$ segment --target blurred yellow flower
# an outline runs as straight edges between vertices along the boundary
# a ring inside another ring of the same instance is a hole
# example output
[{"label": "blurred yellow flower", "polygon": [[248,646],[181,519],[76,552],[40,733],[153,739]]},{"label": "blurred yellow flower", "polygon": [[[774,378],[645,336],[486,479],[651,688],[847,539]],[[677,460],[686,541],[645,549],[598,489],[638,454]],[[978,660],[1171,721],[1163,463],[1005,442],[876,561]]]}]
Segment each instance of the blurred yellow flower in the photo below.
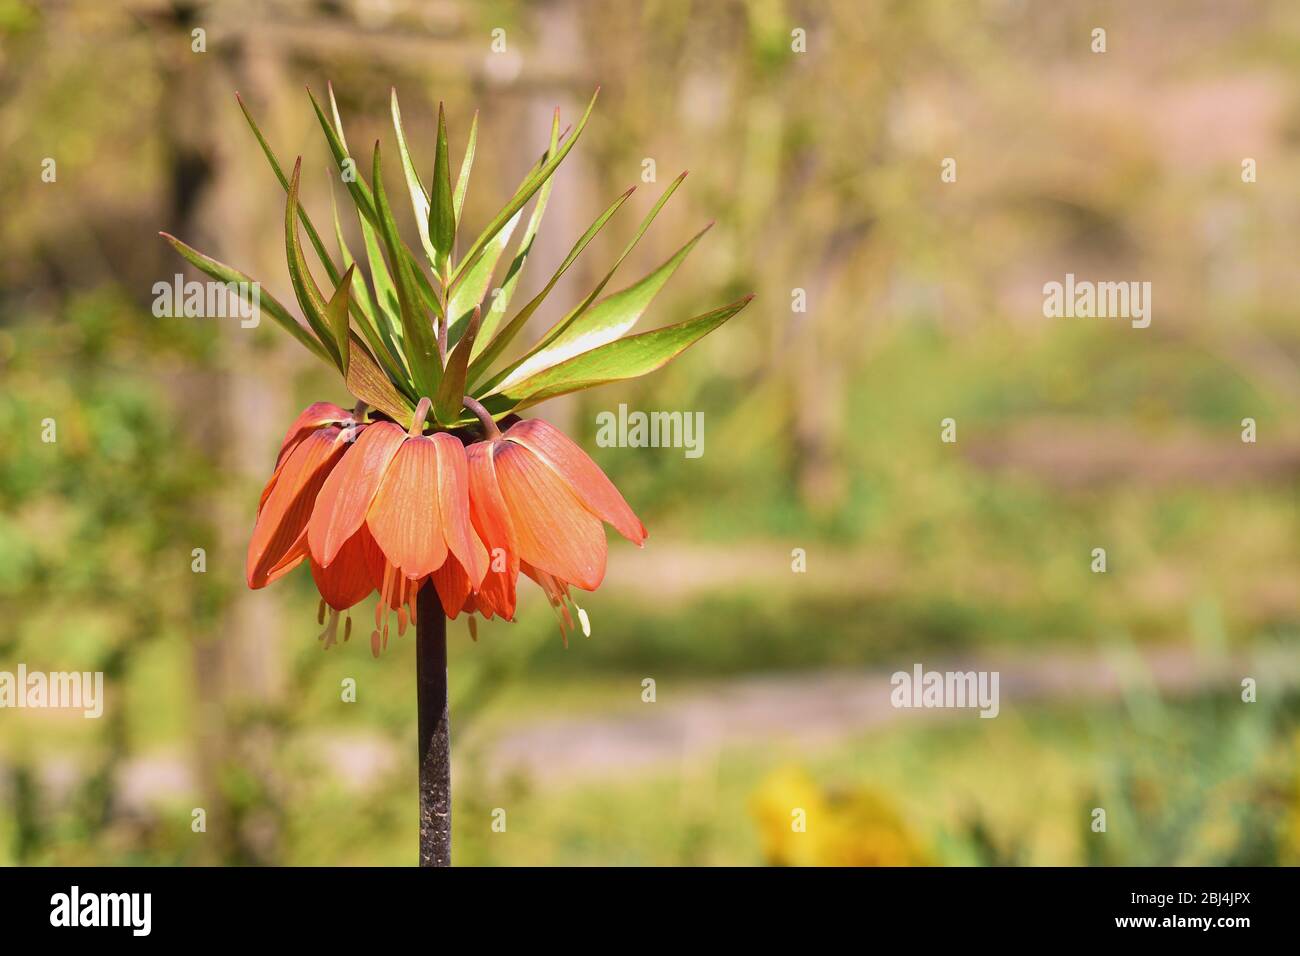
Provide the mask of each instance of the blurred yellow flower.
[{"label": "blurred yellow flower", "polygon": [[757,822],[767,863],[780,866],[901,866],[928,865],[930,859],[890,801],[881,794],[865,788],[843,791],[824,791],[799,767],[786,767],[769,774],[750,798],[750,811]]}]

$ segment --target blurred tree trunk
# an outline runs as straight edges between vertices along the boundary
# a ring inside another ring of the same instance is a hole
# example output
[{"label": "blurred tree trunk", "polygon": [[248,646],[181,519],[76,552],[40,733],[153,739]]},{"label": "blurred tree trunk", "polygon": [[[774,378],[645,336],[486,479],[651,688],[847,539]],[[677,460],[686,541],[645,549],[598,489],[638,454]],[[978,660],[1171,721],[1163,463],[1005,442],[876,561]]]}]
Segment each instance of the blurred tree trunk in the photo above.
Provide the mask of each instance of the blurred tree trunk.
[{"label": "blurred tree trunk", "polygon": [[805,507],[816,513],[831,513],[844,499],[847,492],[843,448],[845,421],[846,366],[854,354],[852,336],[845,334],[844,316],[852,314],[853,299],[841,295],[841,282],[852,254],[862,240],[864,229],[852,226],[834,230],[823,239],[821,255],[805,288],[807,312],[794,314],[791,328],[793,437],[798,491]]},{"label": "blurred tree trunk", "polygon": [[[740,191],[749,200],[741,204],[738,236],[754,261],[780,262],[787,285],[775,290],[775,315],[789,314],[789,320],[774,323],[772,365],[786,381],[787,413],[790,422],[788,459],[794,486],[803,506],[816,514],[830,513],[841,503],[846,486],[841,464],[840,441],[843,414],[844,366],[849,354],[833,346],[825,330],[834,326],[836,317],[831,300],[834,275],[843,254],[833,241],[792,231],[785,209],[790,197],[782,195],[785,157],[782,146],[789,122],[785,100],[779,88],[762,82],[748,93],[745,117],[747,153],[746,178]],[[807,261],[807,249],[823,248],[823,254],[801,272],[794,267]],[[803,289],[805,311],[793,311],[794,289]]]},{"label": "blurred tree trunk", "polygon": [[[252,506],[237,494],[223,494],[213,515],[215,539],[208,551],[208,573],[220,575],[227,599],[213,626],[193,637],[198,776],[210,837],[200,855],[207,862],[271,863],[278,859],[279,828],[272,800],[274,728],[260,717],[270,712],[280,690],[278,603],[247,591],[243,579],[243,557],[252,516]],[[239,207],[225,154],[237,130],[231,120],[233,84],[226,67],[230,63],[274,64],[274,50],[259,49],[253,57],[216,31],[206,5],[178,3],[156,21],[164,81],[158,110],[171,188],[168,229],[224,261],[248,260],[245,251],[256,246],[250,215]],[[182,403],[194,410],[192,435],[236,489],[264,477],[284,401],[283,375],[264,375],[253,345],[254,332],[235,323],[217,329],[219,351],[211,372],[183,385]],[[257,795],[246,804],[234,803],[230,783],[233,774],[245,776],[238,791]],[[191,30],[200,25],[207,30],[208,52],[192,51]]]}]

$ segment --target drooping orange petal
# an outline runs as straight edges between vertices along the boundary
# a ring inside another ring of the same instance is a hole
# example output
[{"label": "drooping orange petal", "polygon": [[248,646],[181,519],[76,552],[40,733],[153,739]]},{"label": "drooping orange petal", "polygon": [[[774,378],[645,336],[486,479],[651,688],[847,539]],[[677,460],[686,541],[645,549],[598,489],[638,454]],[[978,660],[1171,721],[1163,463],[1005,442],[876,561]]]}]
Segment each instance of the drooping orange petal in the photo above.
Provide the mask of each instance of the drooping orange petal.
[{"label": "drooping orange petal", "polygon": [[287,431],[277,458],[277,467],[285,460],[287,456],[309,433],[328,424],[344,424],[352,421],[352,414],[334,403],[318,402],[307,407],[297,418]]},{"label": "drooping orange petal", "polygon": [[352,539],[365,522],[367,514],[387,469],[406,437],[406,433],[398,426],[389,422],[378,422],[365,427],[323,485],[308,525],[308,539],[313,560],[323,567],[329,567],[346,543]]},{"label": "drooping orange petal", "polygon": [[463,610],[471,594],[472,588],[470,579],[460,562],[452,555],[444,563],[431,577],[446,616],[452,620]]},{"label": "drooping orange petal", "polygon": [[467,448],[471,521],[487,552],[488,564],[484,577],[478,587],[478,604],[506,619],[513,619],[516,601],[516,584],[519,568],[519,557],[508,509],[500,491],[493,461],[493,451],[502,443],[495,441],[477,442]]},{"label": "drooping orange petal", "polygon": [[489,606],[483,604],[477,594],[471,593],[465,600],[463,610],[470,618],[469,624],[472,638],[477,641],[477,632],[473,616],[476,612],[482,615],[485,619],[490,620],[494,615],[493,609]]},{"label": "drooping orange petal", "polygon": [[469,579],[471,587],[477,587],[485,575],[488,565],[487,551],[473,529],[470,515],[468,469],[465,447],[458,439],[444,432],[433,435],[431,439],[437,452],[438,468],[438,504],[443,537],[449,550],[458,560]]},{"label": "drooping orange petal", "polygon": [[353,421],[351,414],[333,403],[315,403],[304,410],[290,427],[282,443],[273,472],[264,487],[259,498],[258,513],[260,513],[279,478],[289,454],[312,431],[329,424],[343,424]]},{"label": "drooping orange petal", "polygon": [[493,453],[499,488],[509,511],[521,560],[587,590],[594,590],[603,578],[606,560],[606,541],[602,523],[584,507],[564,480],[530,450],[515,442],[503,441]]},{"label": "drooping orange petal", "polygon": [[440,567],[446,559],[447,553],[438,506],[438,454],[436,442],[431,437],[408,437],[397,451],[384,475],[367,515],[367,524],[388,562],[401,568],[408,578],[422,578]]},{"label": "drooping orange petal", "polygon": [[312,576],[322,597],[331,608],[342,611],[352,607],[375,590],[375,582],[381,574],[384,558],[368,529],[363,526],[344,544],[328,568],[322,566],[313,559],[311,563]]},{"label": "drooping orange petal", "polygon": [[542,419],[531,419],[517,422],[504,435],[507,440],[519,443],[532,451],[569,483],[578,498],[591,513],[610,524],[627,539],[640,546],[647,536],[646,529],[614,485],[594,461],[575,443],[561,431]]},{"label": "drooping orange petal", "polygon": [[264,584],[268,585],[289,573],[308,557],[308,550],[306,532],[304,528],[293,544],[275,564],[266,571]]},{"label": "drooping orange petal", "polygon": [[346,450],[347,443],[339,440],[340,429],[330,426],[313,431],[290,452],[278,479],[258,517],[247,554],[246,573],[250,588],[260,588],[267,584],[273,571],[282,570],[285,559],[297,551],[318,493],[330,471]]},{"label": "drooping orange petal", "polygon": [[259,516],[280,477],[283,466],[283,460],[275,468],[272,474],[264,486],[260,495],[257,511]]}]

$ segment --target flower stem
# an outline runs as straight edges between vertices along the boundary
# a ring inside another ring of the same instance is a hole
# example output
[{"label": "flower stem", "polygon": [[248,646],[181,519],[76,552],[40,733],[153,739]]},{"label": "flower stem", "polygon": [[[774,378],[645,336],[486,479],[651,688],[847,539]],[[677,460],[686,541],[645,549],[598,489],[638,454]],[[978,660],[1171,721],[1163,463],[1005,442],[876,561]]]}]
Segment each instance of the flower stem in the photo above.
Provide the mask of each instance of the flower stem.
[{"label": "flower stem", "polygon": [[420,866],[451,866],[451,805],[449,716],[447,686],[446,620],[436,591],[431,581],[426,581],[417,595],[416,622],[417,690],[419,756],[420,841],[419,852]]},{"label": "flower stem", "polygon": [[478,418],[483,429],[487,440],[496,440],[501,438],[501,433],[492,416],[482,404],[467,394],[462,401],[463,406],[469,410]]},{"label": "flower stem", "polygon": [[413,437],[420,436],[423,432],[424,425],[432,406],[431,400],[427,397],[422,397],[419,402],[413,414],[412,424],[408,430],[408,434]]}]

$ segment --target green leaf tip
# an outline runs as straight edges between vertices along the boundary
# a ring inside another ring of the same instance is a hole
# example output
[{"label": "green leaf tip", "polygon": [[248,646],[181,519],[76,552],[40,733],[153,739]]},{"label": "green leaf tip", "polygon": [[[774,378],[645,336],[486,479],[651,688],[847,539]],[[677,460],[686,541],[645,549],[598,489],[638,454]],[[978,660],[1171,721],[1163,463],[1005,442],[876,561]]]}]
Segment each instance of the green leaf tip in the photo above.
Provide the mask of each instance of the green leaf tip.
[{"label": "green leaf tip", "polygon": [[660,368],[743,309],[754,298],[752,293],[729,304],[676,324],[622,338],[579,354],[517,382],[501,386],[500,391],[488,395],[483,401],[495,416],[523,410],[547,399],[613,382],[642,376]]},{"label": "green leaf tip", "polygon": [[435,164],[431,188],[428,231],[434,252],[434,270],[445,286],[450,278],[450,265],[456,230],[453,191],[451,179],[448,138],[444,107],[440,101],[438,112]]},{"label": "green leaf tip", "polygon": [[[395,85],[390,87],[390,109],[398,157],[421,243],[410,247],[403,240],[382,175],[382,144],[376,139],[369,181],[363,176],[346,139],[333,83],[326,81],[327,97],[318,99],[309,83],[304,85],[334,164],[329,168],[332,232],[328,248],[301,202],[302,157],[282,164],[239,90],[234,99],[285,196],[285,256],[301,319],[262,290],[261,308],[311,352],[337,369],[354,395],[401,422],[409,422],[419,398],[428,396],[437,426],[450,429],[466,422],[466,406],[500,416],[555,396],[646,373],[658,368],[745,307],[753,295],[672,326],[630,334],[713,221],[647,274],[609,294],[605,289],[689,170],[682,171],[661,194],[600,280],[536,341],[508,362],[505,352],[570,267],[638,187],[632,184],[587,228],[540,291],[523,308],[511,308],[511,297],[539,240],[539,231],[558,169],[584,132],[603,87],[596,85],[577,122],[561,128],[559,107],[553,111],[549,143],[515,189],[477,235],[465,231],[466,196],[477,149],[479,113],[475,110],[455,169],[452,164],[446,102],[438,101],[432,173],[412,156]],[[158,232],[195,268],[222,282],[253,282],[245,274],[196,251],[169,233]],[[335,187],[341,183],[353,206],[363,245],[356,260],[345,238]],[[304,254],[303,231],[315,255]]]}]

